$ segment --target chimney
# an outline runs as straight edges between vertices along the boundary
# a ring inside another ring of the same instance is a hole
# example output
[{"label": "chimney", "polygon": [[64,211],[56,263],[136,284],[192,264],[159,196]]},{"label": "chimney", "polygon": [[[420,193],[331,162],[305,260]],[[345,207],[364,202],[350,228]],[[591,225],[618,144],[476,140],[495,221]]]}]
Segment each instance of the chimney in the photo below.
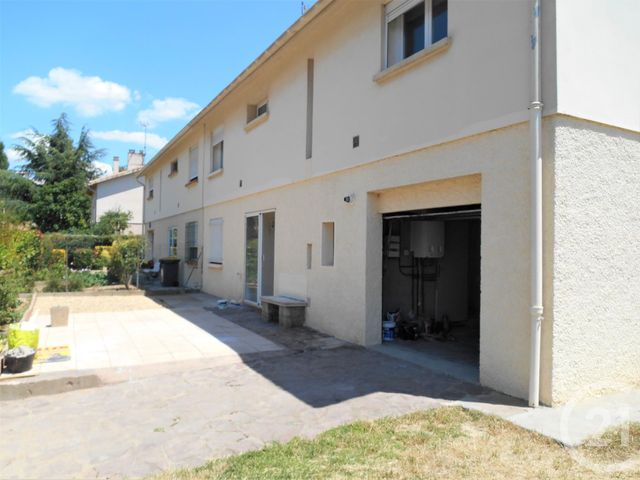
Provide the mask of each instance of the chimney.
[{"label": "chimney", "polygon": [[119,156],[114,156],[113,159],[113,174],[115,174],[119,173],[120,169],[119,160]]},{"label": "chimney", "polygon": [[144,162],[144,154],[142,150],[137,152],[134,150],[128,150],[128,157],[127,161],[128,169],[135,169],[143,166]]}]

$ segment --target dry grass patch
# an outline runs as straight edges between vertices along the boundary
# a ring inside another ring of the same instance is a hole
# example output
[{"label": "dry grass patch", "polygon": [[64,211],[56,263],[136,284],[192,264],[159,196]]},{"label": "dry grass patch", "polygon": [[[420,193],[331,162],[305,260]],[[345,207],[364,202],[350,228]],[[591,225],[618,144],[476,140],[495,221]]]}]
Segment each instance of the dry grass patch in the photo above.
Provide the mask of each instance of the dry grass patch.
[{"label": "dry grass patch", "polygon": [[[349,479],[417,479],[447,478],[452,479],[590,479],[603,478],[602,474],[575,460],[570,451],[553,441],[523,429],[501,419],[456,407],[433,410],[368,422],[357,422],[330,430],[311,440],[295,439],[285,444],[274,444],[257,451],[213,461],[198,468],[165,473],[154,478],[158,480],[243,479]],[[601,461],[622,460],[638,455],[640,448],[638,437],[640,425],[634,425],[632,429],[633,440],[629,445],[615,439],[619,432],[611,431],[603,437],[610,442],[604,447],[583,447]],[[607,478],[640,479],[640,470],[611,474]]]}]

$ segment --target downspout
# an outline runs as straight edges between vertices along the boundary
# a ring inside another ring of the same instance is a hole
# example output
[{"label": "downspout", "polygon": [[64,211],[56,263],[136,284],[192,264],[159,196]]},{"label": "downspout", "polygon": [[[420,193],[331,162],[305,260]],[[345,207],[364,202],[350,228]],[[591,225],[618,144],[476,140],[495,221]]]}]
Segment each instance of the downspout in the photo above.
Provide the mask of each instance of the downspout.
[{"label": "downspout", "polygon": [[531,321],[531,340],[529,386],[529,407],[535,407],[539,406],[541,339],[541,332],[543,317],[542,236],[542,117],[541,86],[540,33],[540,0],[533,0],[531,45],[532,51],[532,100],[529,108],[531,179],[531,305],[530,309]]}]

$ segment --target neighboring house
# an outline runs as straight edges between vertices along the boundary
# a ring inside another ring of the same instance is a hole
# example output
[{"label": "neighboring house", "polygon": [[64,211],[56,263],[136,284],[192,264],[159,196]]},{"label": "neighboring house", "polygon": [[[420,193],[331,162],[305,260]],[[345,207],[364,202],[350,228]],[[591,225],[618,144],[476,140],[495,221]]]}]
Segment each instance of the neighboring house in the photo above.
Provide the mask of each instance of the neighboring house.
[{"label": "neighboring house", "polygon": [[[392,0],[320,0],[198,114],[139,173],[146,181],[145,221],[154,257],[174,255],[189,261],[181,279],[209,293],[258,305],[262,295],[281,294],[307,298],[306,323],[312,328],[361,345],[379,345],[385,312],[398,309],[405,318],[414,316],[431,330],[463,327],[479,346],[479,379],[482,384],[519,397],[536,399],[536,336],[531,333],[539,312],[531,296],[537,284],[531,229],[542,232],[543,314],[539,398],[546,404],[564,403],[590,386],[602,390],[640,382],[640,121],[639,2],[590,0],[542,1],[540,39],[531,40],[533,1]],[[529,122],[533,93],[532,43],[542,48],[541,82],[544,119],[542,126],[542,222],[533,213],[532,137]]]},{"label": "neighboring house", "polygon": [[105,212],[116,210],[132,212],[132,217],[129,223],[129,228],[126,233],[143,234],[143,206],[144,186],[138,178],[139,173],[144,163],[144,155],[142,151],[129,150],[128,155],[127,169],[121,169],[117,155],[113,160],[113,174],[103,176],[91,181],[89,185],[92,196],[92,204],[91,219],[92,223],[96,223]]}]

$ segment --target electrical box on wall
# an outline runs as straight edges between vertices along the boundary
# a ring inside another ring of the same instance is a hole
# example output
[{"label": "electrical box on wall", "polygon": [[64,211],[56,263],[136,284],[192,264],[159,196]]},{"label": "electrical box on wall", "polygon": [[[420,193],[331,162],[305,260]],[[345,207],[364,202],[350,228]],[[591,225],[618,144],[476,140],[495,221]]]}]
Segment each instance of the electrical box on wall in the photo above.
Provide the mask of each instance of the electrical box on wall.
[{"label": "electrical box on wall", "polygon": [[440,258],[444,256],[444,247],[445,237],[444,222],[440,221],[413,221],[411,224],[411,249],[415,258]]}]

